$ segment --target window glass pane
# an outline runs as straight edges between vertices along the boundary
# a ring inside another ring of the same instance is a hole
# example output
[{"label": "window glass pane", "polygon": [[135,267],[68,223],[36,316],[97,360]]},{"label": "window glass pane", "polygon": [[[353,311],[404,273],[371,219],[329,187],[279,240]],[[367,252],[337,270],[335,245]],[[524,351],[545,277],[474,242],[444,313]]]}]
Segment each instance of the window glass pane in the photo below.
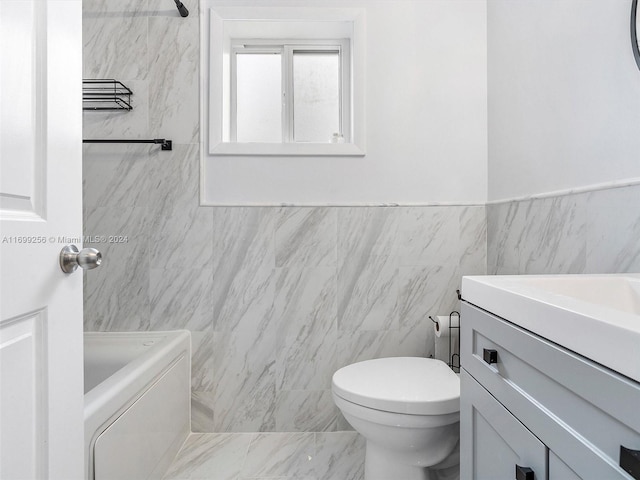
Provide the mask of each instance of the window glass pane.
[{"label": "window glass pane", "polygon": [[294,51],[293,58],[294,120],[294,142],[309,142],[330,143],[334,133],[340,133],[340,57],[338,52],[300,52]]},{"label": "window glass pane", "polygon": [[237,87],[236,94],[237,107],[236,136],[237,142],[282,142],[281,62],[281,54],[236,54],[236,62]]}]

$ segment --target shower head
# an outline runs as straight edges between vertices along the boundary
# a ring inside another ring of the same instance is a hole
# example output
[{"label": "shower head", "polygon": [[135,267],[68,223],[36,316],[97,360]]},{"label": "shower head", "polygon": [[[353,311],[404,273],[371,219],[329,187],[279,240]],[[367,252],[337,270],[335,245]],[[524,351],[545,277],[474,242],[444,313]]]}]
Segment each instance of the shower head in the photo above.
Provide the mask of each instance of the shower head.
[{"label": "shower head", "polygon": [[187,9],[180,0],[174,0],[178,9],[179,12],[182,17],[186,17],[189,15],[189,11]]}]

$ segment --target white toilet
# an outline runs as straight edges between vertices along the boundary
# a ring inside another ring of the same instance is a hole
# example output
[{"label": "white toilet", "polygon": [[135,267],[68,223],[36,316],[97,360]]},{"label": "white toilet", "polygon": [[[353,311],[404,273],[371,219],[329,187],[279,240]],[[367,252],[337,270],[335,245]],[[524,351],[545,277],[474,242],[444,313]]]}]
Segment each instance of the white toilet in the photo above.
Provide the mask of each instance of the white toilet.
[{"label": "white toilet", "polygon": [[428,468],[440,464],[453,454],[459,439],[459,402],[460,390],[459,377],[441,360],[413,357],[396,357],[370,360],[353,364],[340,369],[333,375],[332,388],[334,402],[354,429],[366,438],[365,480],[429,480],[430,476]]}]

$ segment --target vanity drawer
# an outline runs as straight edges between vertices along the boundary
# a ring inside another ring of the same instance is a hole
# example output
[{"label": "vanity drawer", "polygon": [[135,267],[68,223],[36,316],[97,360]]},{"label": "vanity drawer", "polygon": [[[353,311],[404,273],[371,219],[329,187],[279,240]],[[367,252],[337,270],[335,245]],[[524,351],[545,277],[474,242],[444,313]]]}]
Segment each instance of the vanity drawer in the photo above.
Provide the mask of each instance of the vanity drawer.
[{"label": "vanity drawer", "polygon": [[621,446],[640,451],[640,385],[612,371],[463,301],[461,327],[461,366],[468,372],[554,452],[580,477],[586,479],[628,479],[632,478],[618,466]]}]

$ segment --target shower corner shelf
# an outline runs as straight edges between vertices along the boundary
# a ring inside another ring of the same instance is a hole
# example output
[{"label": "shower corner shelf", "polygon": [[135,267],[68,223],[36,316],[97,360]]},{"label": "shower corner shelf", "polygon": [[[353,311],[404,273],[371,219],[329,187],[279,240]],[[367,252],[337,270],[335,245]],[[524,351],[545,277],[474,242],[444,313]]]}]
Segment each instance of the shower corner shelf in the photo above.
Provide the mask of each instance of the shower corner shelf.
[{"label": "shower corner shelf", "polygon": [[83,79],[83,110],[106,111],[114,111],[123,110],[128,111],[132,110],[131,99],[132,91],[125,85],[121,82],[114,79]]}]

